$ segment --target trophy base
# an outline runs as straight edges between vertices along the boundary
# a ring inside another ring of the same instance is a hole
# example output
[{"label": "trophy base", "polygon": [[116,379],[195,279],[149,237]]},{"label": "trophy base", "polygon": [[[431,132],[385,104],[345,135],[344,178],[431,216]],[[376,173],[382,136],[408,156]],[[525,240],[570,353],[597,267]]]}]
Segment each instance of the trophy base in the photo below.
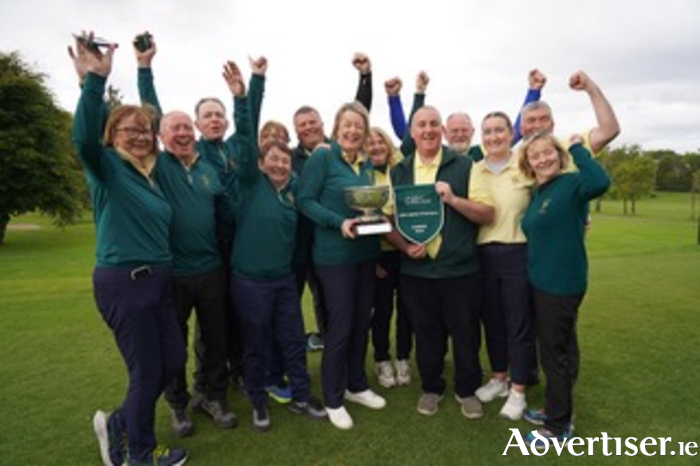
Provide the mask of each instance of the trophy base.
[{"label": "trophy base", "polygon": [[363,236],[366,235],[384,234],[392,232],[392,226],[389,222],[382,220],[378,221],[372,222],[364,222],[355,224],[354,228],[357,235]]}]

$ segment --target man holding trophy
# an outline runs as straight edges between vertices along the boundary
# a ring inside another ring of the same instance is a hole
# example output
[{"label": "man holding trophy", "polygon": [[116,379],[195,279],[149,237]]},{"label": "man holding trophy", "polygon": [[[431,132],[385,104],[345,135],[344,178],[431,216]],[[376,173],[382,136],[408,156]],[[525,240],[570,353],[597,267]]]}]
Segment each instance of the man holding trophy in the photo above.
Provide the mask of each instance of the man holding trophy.
[{"label": "man holding trophy", "polygon": [[446,390],[446,383],[443,377],[444,361],[448,346],[448,338],[452,339],[455,380],[454,384],[455,396],[465,417],[475,419],[483,415],[481,404],[473,394],[481,382],[482,375],[479,359],[480,329],[479,325],[480,289],[476,240],[479,224],[491,223],[494,215],[487,190],[471,179],[472,159],[458,155],[442,144],[443,127],[440,114],[434,107],[424,106],[416,111],[410,124],[410,134],[417,148],[392,169],[392,184],[394,188],[393,216],[398,230],[386,236],[403,254],[401,258],[401,293],[415,329],[416,339],[416,359],[422,383],[422,392],[417,408],[420,413],[428,416],[435,415]]}]

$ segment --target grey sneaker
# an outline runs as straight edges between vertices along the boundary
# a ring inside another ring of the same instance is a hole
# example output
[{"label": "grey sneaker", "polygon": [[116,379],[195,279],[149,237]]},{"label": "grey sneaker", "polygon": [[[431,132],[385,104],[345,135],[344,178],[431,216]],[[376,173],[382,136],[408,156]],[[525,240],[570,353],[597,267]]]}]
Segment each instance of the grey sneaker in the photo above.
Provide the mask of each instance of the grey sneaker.
[{"label": "grey sneaker", "polygon": [[178,437],[184,437],[191,436],[194,432],[194,426],[191,418],[186,408],[171,408],[171,425],[174,432]]},{"label": "grey sneaker", "polygon": [[314,397],[310,397],[309,400],[304,402],[300,401],[292,400],[288,406],[288,410],[293,413],[303,415],[311,419],[318,420],[325,419],[327,415],[326,411],[320,401]]},{"label": "grey sneaker", "polygon": [[260,408],[253,408],[252,421],[254,430],[258,432],[264,432],[268,431],[271,427],[271,422],[269,414],[267,407],[262,407]]},{"label": "grey sneaker", "polygon": [[396,381],[397,385],[409,385],[411,381],[411,372],[410,365],[408,360],[397,360],[395,364],[396,368]]},{"label": "grey sneaker", "polygon": [[423,393],[419,399],[417,407],[418,412],[424,415],[428,416],[432,416],[437,413],[440,401],[444,398],[442,394],[428,393]]},{"label": "grey sneaker", "polygon": [[389,361],[380,361],[376,363],[376,370],[378,377],[378,383],[382,386],[386,388],[392,387],[396,384],[396,380],[391,362]]},{"label": "grey sneaker", "polygon": [[455,394],[456,400],[460,403],[461,407],[461,411],[464,416],[469,419],[478,419],[483,417],[483,411],[482,404],[476,396],[472,396],[461,398]]},{"label": "grey sneaker", "polygon": [[194,390],[191,397],[190,401],[190,405],[193,412],[202,412],[202,404],[205,399],[204,393]]},{"label": "grey sneaker", "polygon": [[238,422],[236,415],[230,409],[225,400],[210,400],[206,398],[201,402],[201,410],[211,416],[217,426],[224,429],[233,428],[237,426]]}]

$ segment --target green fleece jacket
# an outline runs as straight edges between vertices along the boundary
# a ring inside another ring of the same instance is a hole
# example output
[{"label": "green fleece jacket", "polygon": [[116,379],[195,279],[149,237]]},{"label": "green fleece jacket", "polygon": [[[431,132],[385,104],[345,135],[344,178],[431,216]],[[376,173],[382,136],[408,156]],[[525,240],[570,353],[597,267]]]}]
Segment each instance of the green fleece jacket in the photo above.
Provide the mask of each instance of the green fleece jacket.
[{"label": "green fleece jacket", "polygon": [[529,205],[521,222],[522,230],[527,238],[528,252],[528,273],[530,281],[535,288],[541,291],[557,295],[578,295],[586,292],[588,268],[584,237],[589,201],[604,194],[612,182],[603,167],[590,157],[590,152],[579,144],[571,147],[570,151],[579,171],[563,173],[544,184],[535,188]]},{"label": "green fleece jacket", "polygon": [[74,118],[73,139],[86,174],[91,195],[97,232],[97,266],[119,266],[132,267],[147,264],[166,264],[173,261],[169,246],[169,232],[172,216],[172,209],[160,187],[152,177],[146,177],[129,162],[123,159],[113,148],[103,146],[101,141],[104,122],[104,104],[105,78],[88,72]]},{"label": "green fleece jacket", "polygon": [[250,149],[238,153],[238,174],[239,204],[236,214],[236,233],[231,260],[232,273],[254,280],[274,280],[290,274],[293,254],[295,249],[297,222],[297,212],[295,206],[295,180],[291,179],[282,189],[278,190],[266,175],[259,169],[257,151]]},{"label": "green fleece jacket", "polygon": [[380,245],[378,235],[367,235],[348,240],[343,237],[340,228],[345,219],[357,217],[361,213],[350,208],[345,199],[345,188],[360,186],[371,186],[373,182],[371,163],[366,162],[362,164],[359,176],[342,157],[342,150],[336,142],[332,140],[330,148],[318,148],[306,162],[303,170],[298,198],[299,210],[314,223],[313,262],[318,265],[350,265],[380,256]]}]

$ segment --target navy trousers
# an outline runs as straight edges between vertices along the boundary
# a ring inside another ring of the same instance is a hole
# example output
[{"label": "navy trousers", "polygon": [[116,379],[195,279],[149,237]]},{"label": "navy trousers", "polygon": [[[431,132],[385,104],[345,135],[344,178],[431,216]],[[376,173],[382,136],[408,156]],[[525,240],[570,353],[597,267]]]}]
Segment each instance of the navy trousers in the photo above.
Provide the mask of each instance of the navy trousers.
[{"label": "navy trousers", "polygon": [[486,346],[492,371],[497,372],[507,372],[510,367],[511,380],[516,384],[525,385],[536,367],[534,316],[532,301],[532,295],[527,273],[527,244],[487,244],[479,247],[479,254],[485,291],[481,317],[484,325],[486,340]]},{"label": "navy trousers", "polygon": [[290,274],[282,278],[268,281],[248,279],[234,274],[231,280],[231,294],[239,314],[243,343],[245,372],[244,379],[252,405],[257,408],[261,408],[267,404],[266,376],[269,365],[270,348],[274,339],[281,350],[285,371],[289,379],[292,397],[296,401],[308,401],[310,394],[310,380],[306,363],[306,346],[302,315],[294,275]]},{"label": "navy trousers", "polygon": [[119,267],[97,267],[93,274],[94,296],[100,313],[114,335],[117,345],[126,364],[129,380],[126,397],[121,407],[117,410],[120,417],[126,421],[129,455],[134,460],[143,460],[157,445],[154,430],[156,402],[168,383],[184,368],[186,360],[186,348],[176,319],[173,301],[173,288],[172,269],[168,266],[156,266],[134,273],[132,269]]},{"label": "navy trousers", "polygon": [[367,352],[368,336],[376,281],[375,276],[376,260],[371,260],[349,265],[331,265],[316,266],[316,271],[326,300],[327,322],[324,337],[324,347],[321,366],[324,401],[327,407],[335,409],[343,405],[344,393],[346,389],[352,392],[359,392],[368,389],[369,385],[365,369],[365,359]]}]

